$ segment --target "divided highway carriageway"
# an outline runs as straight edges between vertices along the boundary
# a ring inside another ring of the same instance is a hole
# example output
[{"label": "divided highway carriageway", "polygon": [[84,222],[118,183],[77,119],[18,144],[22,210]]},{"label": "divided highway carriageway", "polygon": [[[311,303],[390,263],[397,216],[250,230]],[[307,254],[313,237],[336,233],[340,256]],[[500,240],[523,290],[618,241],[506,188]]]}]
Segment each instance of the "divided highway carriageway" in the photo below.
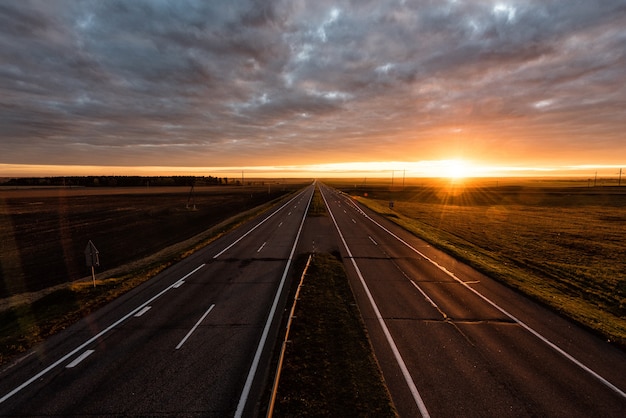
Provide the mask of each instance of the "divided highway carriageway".
[{"label": "divided highway carriageway", "polygon": [[625,353],[513,291],[436,250],[399,227],[357,204],[347,196],[322,184],[321,190],[340,242],[344,264],[393,400],[402,417],[468,417],[622,417],[626,416],[626,357]]},{"label": "divided highway carriageway", "polygon": [[[314,248],[334,248],[339,251],[394,404],[402,417],[503,416],[567,417],[580,416],[626,417],[626,354],[570,322],[440,252],[335,190],[317,182],[250,222],[224,236],[114,302],[52,338],[0,372],[0,416],[257,416],[264,408],[263,393],[271,373],[268,368],[285,307],[295,257]],[[316,186],[320,188],[329,216],[311,235],[306,233],[306,214]],[[314,235],[315,243],[305,242]]]},{"label": "divided highway carriageway", "polygon": [[102,309],[52,338],[0,374],[0,416],[197,416],[208,417],[251,416],[262,391],[273,343],[276,338],[286,297],[287,277],[315,186],[310,185],[286,201],[200,250]]}]

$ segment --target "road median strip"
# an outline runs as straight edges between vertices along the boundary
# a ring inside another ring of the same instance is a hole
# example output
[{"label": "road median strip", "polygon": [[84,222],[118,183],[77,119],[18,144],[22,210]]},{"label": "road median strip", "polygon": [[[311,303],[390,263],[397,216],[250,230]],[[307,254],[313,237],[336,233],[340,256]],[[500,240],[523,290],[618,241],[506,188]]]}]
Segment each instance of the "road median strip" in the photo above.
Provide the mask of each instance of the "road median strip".
[{"label": "road median strip", "polygon": [[341,261],[332,255],[317,253],[313,258],[300,293],[294,314],[296,318],[291,326],[273,413],[273,417],[300,416],[364,416],[393,417],[397,415],[376,360]]}]

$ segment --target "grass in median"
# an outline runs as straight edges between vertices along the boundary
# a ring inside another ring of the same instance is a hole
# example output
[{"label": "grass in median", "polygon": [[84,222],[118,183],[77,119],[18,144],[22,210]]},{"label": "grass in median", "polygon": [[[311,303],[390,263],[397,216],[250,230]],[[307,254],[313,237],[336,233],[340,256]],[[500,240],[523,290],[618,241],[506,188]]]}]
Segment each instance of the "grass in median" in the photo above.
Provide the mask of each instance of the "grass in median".
[{"label": "grass in median", "polygon": [[307,216],[327,216],[327,213],[324,201],[321,195],[319,188],[316,188],[308,211]]},{"label": "grass in median", "polygon": [[364,326],[341,262],[330,254],[316,254],[305,278],[298,302],[287,349],[274,413],[275,417],[297,416],[302,417],[325,416],[364,416],[393,417],[397,416],[376,361]]}]

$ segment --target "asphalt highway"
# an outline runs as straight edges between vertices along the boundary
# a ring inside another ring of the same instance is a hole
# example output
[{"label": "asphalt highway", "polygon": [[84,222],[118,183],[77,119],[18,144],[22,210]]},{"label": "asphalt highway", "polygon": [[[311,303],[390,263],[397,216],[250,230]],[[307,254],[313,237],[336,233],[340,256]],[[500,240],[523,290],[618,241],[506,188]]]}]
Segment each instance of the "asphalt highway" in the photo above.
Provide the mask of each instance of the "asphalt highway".
[{"label": "asphalt highway", "polygon": [[0,372],[0,416],[212,416],[219,417],[252,415],[260,396],[268,361],[283,310],[287,277],[314,188],[312,184],[287,201],[221,238],[95,313],[50,339]]},{"label": "asphalt highway", "polygon": [[313,185],[228,234],[49,340],[0,371],[0,416],[256,416],[263,402],[262,392],[268,379],[271,351],[278,336],[294,255],[306,252],[340,252],[379,363],[396,408],[402,417],[498,416],[523,417],[626,416],[626,354],[573,323],[444,254],[360,205],[345,195],[318,182],[330,216],[305,219],[313,193]]},{"label": "asphalt highway", "polygon": [[531,417],[626,417],[626,354],[560,316],[449,257],[391,223],[355,203],[350,197],[322,185],[321,189],[335,230],[348,275],[394,403],[402,417],[473,417]]}]

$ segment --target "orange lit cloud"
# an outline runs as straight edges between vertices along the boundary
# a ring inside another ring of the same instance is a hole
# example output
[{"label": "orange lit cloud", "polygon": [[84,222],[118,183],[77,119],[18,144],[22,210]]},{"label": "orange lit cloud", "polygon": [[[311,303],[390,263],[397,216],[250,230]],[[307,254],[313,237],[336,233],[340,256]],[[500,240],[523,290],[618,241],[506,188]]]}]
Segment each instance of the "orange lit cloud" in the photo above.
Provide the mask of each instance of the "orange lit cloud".
[{"label": "orange lit cloud", "polygon": [[324,1],[308,2],[236,0],[228,3],[183,0],[170,2],[136,1],[78,2],[60,0],[54,3],[6,2],[0,8],[0,165],[0,176],[11,175],[8,167],[56,167],[69,173],[77,167],[130,170],[190,170],[282,167],[275,170],[329,164],[386,162],[393,166],[463,159],[480,166],[544,168],[584,165],[626,165],[626,106],[626,40],[626,4],[619,0],[597,2],[543,1],[444,1],[436,2]]}]

